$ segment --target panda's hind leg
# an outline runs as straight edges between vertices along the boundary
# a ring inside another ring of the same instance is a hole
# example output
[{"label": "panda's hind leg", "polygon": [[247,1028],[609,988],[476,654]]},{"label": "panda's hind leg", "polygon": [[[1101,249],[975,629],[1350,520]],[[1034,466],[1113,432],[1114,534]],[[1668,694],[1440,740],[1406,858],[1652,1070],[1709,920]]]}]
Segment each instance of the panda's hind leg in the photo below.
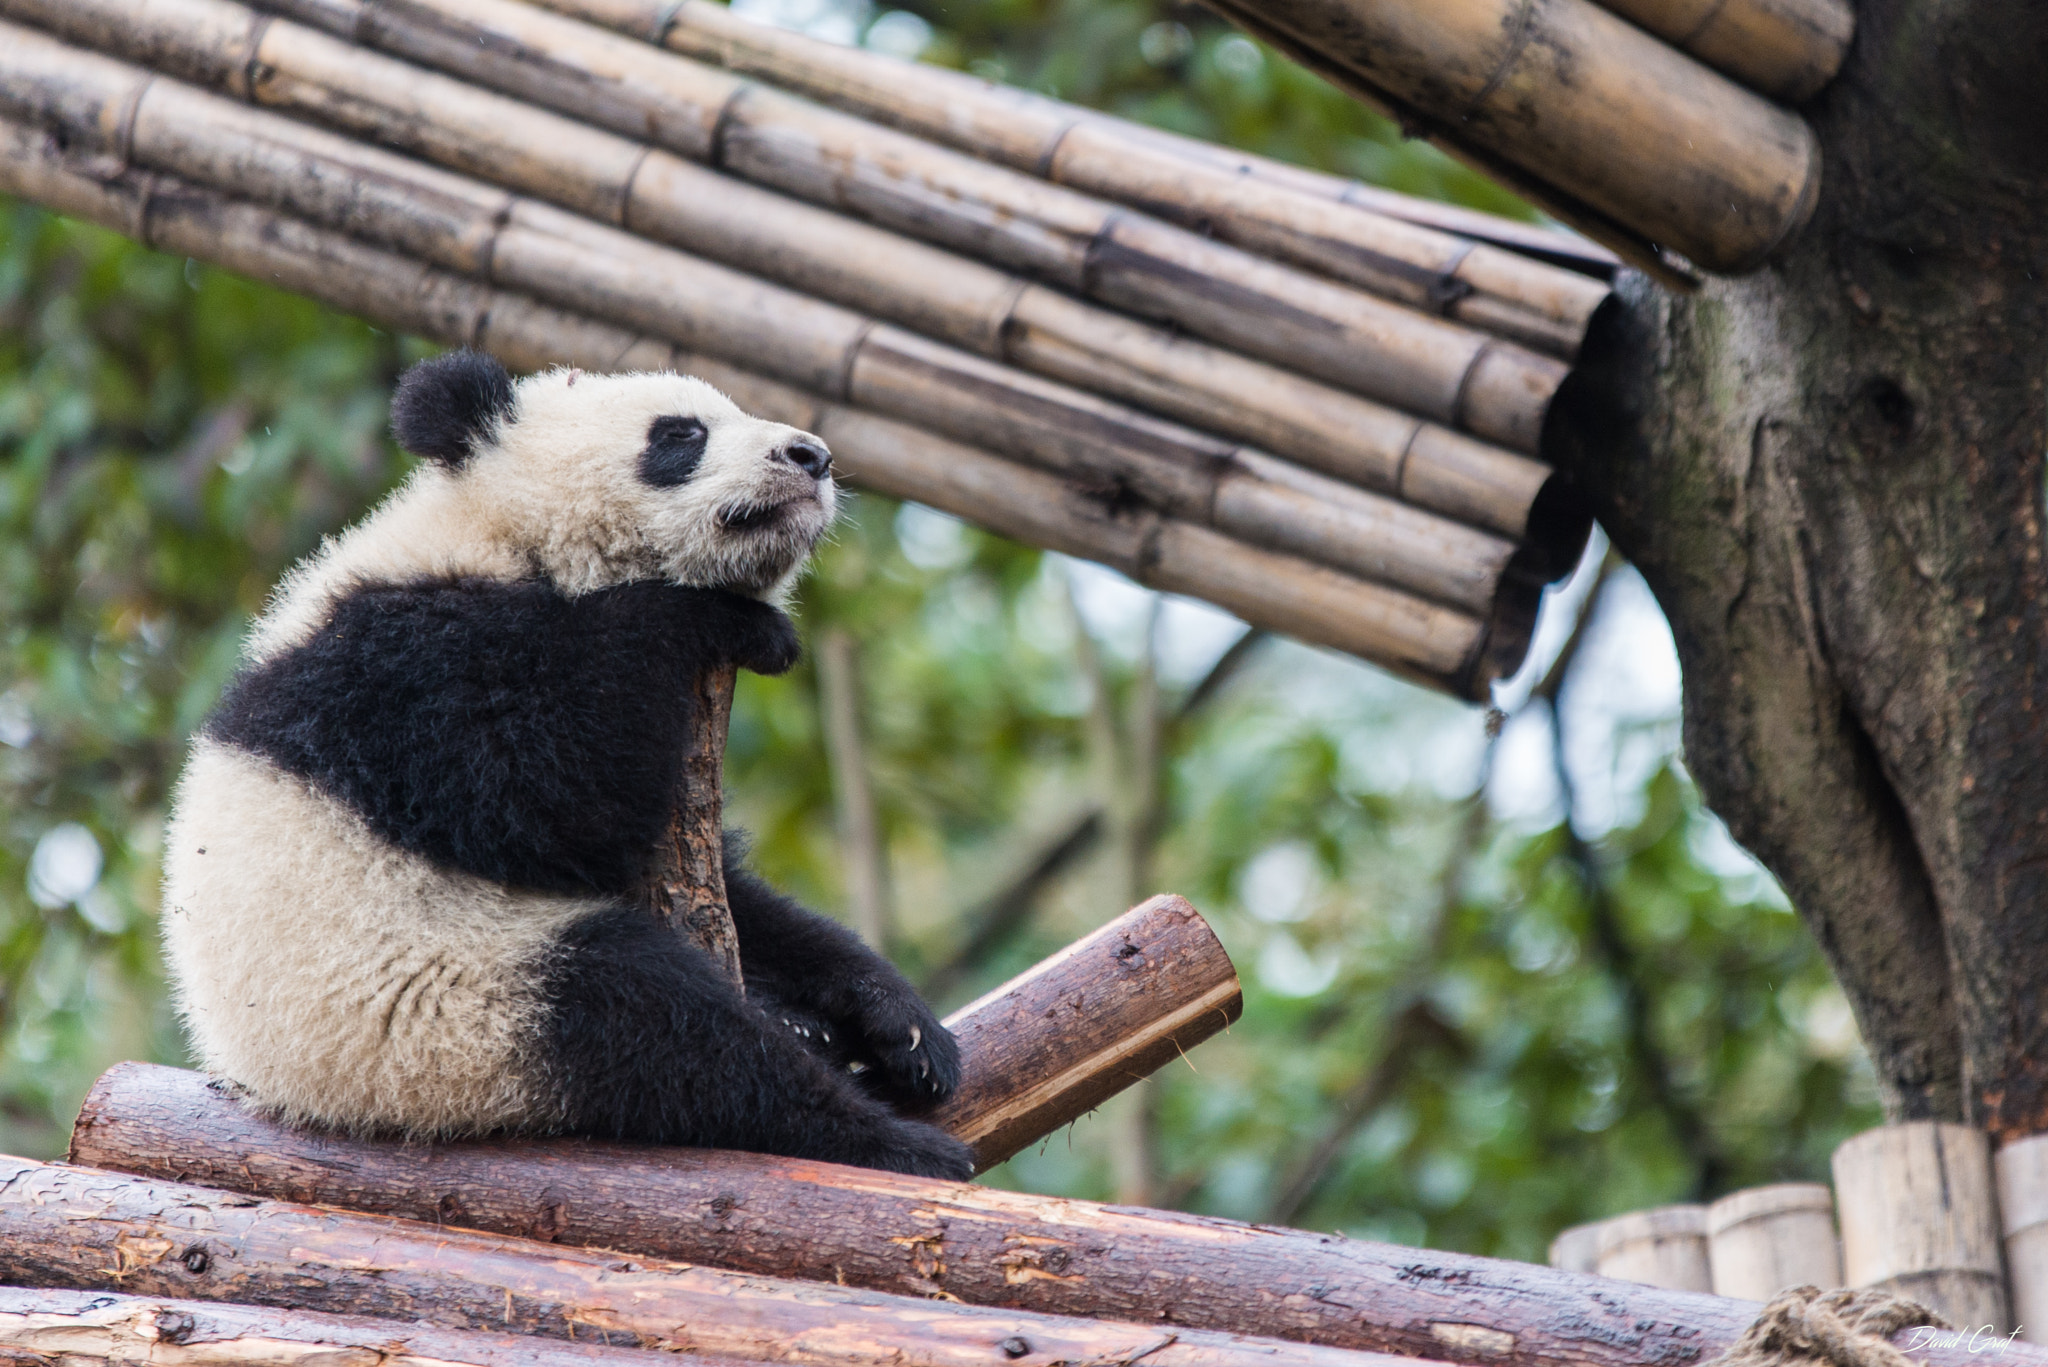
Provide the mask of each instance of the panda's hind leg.
[{"label": "panda's hind leg", "polygon": [[858,1087],[780,1019],[744,997],[705,955],[686,944],[644,910],[622,905],[593,914],[568,928],[555,947],[542,986],[548,1009],[545,1068],[573,1133],[638,1142],[742,1149],[963,1180],[972,1172],[971,1151],[942,1130],[898,1115]]}]

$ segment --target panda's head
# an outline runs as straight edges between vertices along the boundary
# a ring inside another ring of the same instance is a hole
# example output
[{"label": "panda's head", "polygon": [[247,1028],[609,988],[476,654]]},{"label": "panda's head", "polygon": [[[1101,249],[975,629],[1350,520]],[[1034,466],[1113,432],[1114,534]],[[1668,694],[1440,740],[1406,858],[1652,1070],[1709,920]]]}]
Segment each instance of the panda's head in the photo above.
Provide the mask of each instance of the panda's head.
[{"label": "panda's head", "polygon": [[671,373],[597,375],[559,368],[513,381],[497,360],[460,350],[416,365],[402,376],[392,403],[392,429],[402,447],[438,466],[475,530],[522,557],[571,594],[648,578],[774,597],[786,588],[832,520],[837,498],[828,450],[817,437],[788,426],[753,418],[704,381]]}]

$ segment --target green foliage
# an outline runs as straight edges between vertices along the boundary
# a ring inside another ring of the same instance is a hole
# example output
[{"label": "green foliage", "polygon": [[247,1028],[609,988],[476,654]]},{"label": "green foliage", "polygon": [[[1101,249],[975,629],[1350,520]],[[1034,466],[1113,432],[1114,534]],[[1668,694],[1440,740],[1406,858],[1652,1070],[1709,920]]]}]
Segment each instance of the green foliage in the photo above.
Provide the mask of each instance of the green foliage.
[{"label": "green foliage", "polygon": [[[1144,1091],[1155,1202],[1534,1259],[1560,1226],[1600,1214],[1775,1179],[1820,1177],[1836,1140],[1877,1120],[1866,1067],[1812,942],[1757,876],[1733,873],[1675,760],[1650,769],[1633,816],[1584,848],[1559,821],[1501,822],[1469,798],[1486,742],[1474,712],[1326,654],[1275,642],[1203,710],[1166,729],[1165,810],[1150,883],[1184,892],[1209,914],[1247,978],[1245,1019]],[[17,206],[0,218],[0,602],[0,1149],[54,1153],[86,1082],[116,1057],[182,1058],[154,951],[158,829],[185,742],[234,666],[238,636],[283,568],[374,502],[406,469],[382,431],[389,383],[419,348],[305,303]],[[800,593],[805,635],[838,624],[861,643],[868,750],[893,888],[896,956],[915,974],[947,959],[964,938],[963,912],[1003,885],[1041,841],[1104,796],[1065,566],[923,510],[861,496]],[[1144,0],[922,0],[937,33],[931,55],[1180,129],[1412,190],[1510,210],[1512,201],[1196,10]],[[784,678],[743,680],[729,744],[728,785],[767,875],[821,907],[843,905],[842,858],[810,661]],[[1025,930],[1009,937],[951,995],[961,1001],[1122,909],[1101,853],[1060,877]],[[1111,1196],[1132,1102],[1123,1100],[998,1171],[993,1181],[1080,1195]],[[1132,713],[1146,642],[1093,616],[1112,714]],[[1162,665],[1169,713],[1222,644]],[[69,822],[89,833],[105,869],[66,888],[85,852]],[[29,865],[40,844],[50,865],[32,891]],[[1177,641],[1215,624],[1187,617]]]}]

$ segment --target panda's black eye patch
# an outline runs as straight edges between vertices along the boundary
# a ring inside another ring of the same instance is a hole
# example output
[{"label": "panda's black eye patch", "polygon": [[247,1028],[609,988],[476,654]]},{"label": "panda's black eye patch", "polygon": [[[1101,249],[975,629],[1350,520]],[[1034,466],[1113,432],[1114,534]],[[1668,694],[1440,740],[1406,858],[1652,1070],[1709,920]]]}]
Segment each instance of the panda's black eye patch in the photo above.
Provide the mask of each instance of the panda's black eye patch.
[{"label": "panda's black eye patch", "polygon": [[647,445],[640,457],[639,468],[642,480],[657,487],[671,487],[683,484],[691,478],[706,449],[708,434],[704,423],[693,417],[669,415],[656,418],[650,426]]}]

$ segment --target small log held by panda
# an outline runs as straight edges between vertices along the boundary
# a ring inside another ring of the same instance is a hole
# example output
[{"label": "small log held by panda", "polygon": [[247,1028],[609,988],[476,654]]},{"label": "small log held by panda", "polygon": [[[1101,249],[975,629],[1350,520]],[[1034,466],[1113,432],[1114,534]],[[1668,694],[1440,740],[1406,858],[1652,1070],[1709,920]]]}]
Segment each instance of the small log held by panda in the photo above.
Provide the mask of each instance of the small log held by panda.
[{"label": "small log held by panda", "polygon": [[1188,1328],[1069,1317],[892,1295],[817,1281],[791,1281],[706,1266],[650,1260],[416,1222],[275,1201],[83,1168],[0,1157],[0,1280],[17,1285],[95,1289],[394,1319],[441,1329],[506,1331],[565,1340],[821,1367],[1046,1367],[1061,1363],[1146,1363],[1147,1367],[1223,1367],[1255,1360],[1269,1367],[1396,1367],[1393,1359],[1329,1347]]},{"label": "small log held by panda", "polygon": [[736,678],[736,668],[728,665],[700,674],[695,682],[696,705],[691,743],[683,758],[672,817],[658,848],[647,897],[655,913],[676,932],[711,957],[734,983],[744,988],[737,936],[723,880],[722,769]]},{"label": "small log held by panda", "polygon": [[561,1342],[512,1333],[440,1329],[379,1319],[154,1296],[118,1295],[90,1291],[0,1287],[0,1362],[35,1366],[148,1363],[163,1367],[450,1367],[713,1367],[716,1360],[605,1345],[595,1341]]}]

